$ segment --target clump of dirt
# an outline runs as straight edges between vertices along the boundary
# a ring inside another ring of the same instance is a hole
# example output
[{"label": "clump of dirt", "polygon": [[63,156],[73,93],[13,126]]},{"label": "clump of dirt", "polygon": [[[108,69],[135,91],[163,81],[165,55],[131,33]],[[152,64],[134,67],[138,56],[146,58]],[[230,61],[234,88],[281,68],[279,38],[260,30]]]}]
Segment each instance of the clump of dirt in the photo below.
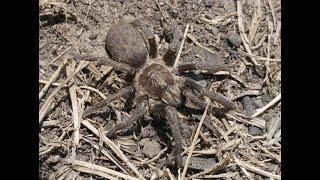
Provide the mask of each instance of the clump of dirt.
[{"label": "clump of dirt", "polygon": [[[71,52],[97,56],[106,56],[105,43],[106,34],[111,25],[121,20],[131,20],[140,17],[159,39],[159,57],[162,57],[169,44],[166,39],[172,20],[176,21],[184,33],[187,23],[190,27],[182,51],[179,63],[196,62],[211,64],[218,61],[228,68],[223,71],[215,72],[191,71],[184,74],[211,90],[223,95],[236,104],[240,112],[228,111],[214,111],[222,108],[218,103],[212,102],[212,111],[208,112],[196,142],[186,175],[186,177],[195,177],[229,179],[261,179],[267,177],[279,179],[281,172],[281,105],[279,101],[281,97],[281,0],[268,1],[254,0],[240,1],[228,0],[178,1],[148,0],[136,2],[132,0],[124,1],[82,0],[78,1],[60,0],[40,1],[39,62],[40,91],[53,78],[52,84],[44,92],[39,101],[40,109],[46,112],[40,124],[39,160],[40,164],[39,179],[76,178],[110,179],[115,176],[126,180],[129,176],[138,178],[138,172],[145,178],[169,179],[178,176],[178,171],[171,162],[172,144],[172,137],[165,121],[159,122],[152,117],[146,116],[130,128],[118,134],[112,141],[116,147],[106,143],[100,136],[111,127],[129,116],[135,104],[129,97],[114,101],[99,111],[78,122],[73,114],[74,102],[77,102],[79,113],[103,99],[105,95],[115,93],[127,84],[126,75],[105,64],[72,60]],[[189,101],[187,109],[179,111],[179,120],[183,137],[183,158],[185,162],[203,112]],[[77,68],[81,63],[85,66],[67,83],[55,93],[58,86],[72,74],[66,70],[72,66],[71,72]],[[77,134],[81,136],[75,146]],[[122,158],[126,157],[132,167]],[[92,124],[93,131],[88,124]],[[56,94],[51,98],[52,93]]]}]

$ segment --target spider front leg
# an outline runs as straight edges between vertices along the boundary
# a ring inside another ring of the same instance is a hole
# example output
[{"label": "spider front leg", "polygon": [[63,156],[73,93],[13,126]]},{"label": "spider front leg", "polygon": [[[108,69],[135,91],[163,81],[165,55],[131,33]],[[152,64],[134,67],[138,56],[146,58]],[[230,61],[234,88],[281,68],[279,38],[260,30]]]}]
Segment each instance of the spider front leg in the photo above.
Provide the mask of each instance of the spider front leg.
[{"label": "spider front leg", "polygon": [[184,82],[183,84],[188,87],[192,89],[194,89],[199,92],[202,96],[206,96],[210,98],[210,99],[219,103],[230,109],[236,110],[237,109],[236,105],[232,102],[228,100],[224,97],[216,93],[204,88],[196,82],[193,80],[189,78],[184,78]]},{"label": "spider front leg", "polygon": [[141,35],[142,34],[148,41],[149,47],[149,55],[151,58],[155,58],[157,54],[157,47],[155,38],[154,34],[150,31],[150,29],[146,27],[146,25],[139,19],[135,19],[131,24],[138,29],[142,31]]},{"label": "spider front leg", "polygon": [[84,118],[88,115],[94,112],[103,107],[109,103],[118,99],[133,92],[134,91],[133,87],[129,86],[126,87],[118,91],[117,93],[108,95],[105,99],[101,101],[97,104],[92,107],[89,108],[84,111],[83,116]]},{"label": "spider front leg", "polygon": [[173,32],[173,36],[168,48],[168,49],[163,56],[163,59],[166,64],[172,66],[174,63],[176,56],[176,54],[179,48],[180,43],[179,45],[180,40],[182,37],[182,32],[177,23],[174,19],[172,23],[171,29]]},{"label": "spider front leg", "polygon": [[174,148],[173,153],[175,157],[177,166],[179,167],[183,167],[183,163],[181,155],[182,151],[182,137],[180,132],[178,118],[177,111],[174,107],[168,106],[165,109],[166,117],[173,137],[174,143]]},{"label": "spider front leg", "polygon": [[125,129],[128,127],[130,127],[136,120],[144,115],[147,109],[148,102],[147,101],[143,99],[140,103],[138,103],[136,107],[131,114],[129,118],[114,126],[106,133],[106,136],[109,138],[113,137],[117,131]]},{"label": "spider front leg", "polygon": [[116,70],[128,73],[129,74],[133,74],[135,72],[135,68],[127,64],[117,62],[112,60],[107,57],[99,57],[88,55],[82,55],[74,53],[71,53],[71,54],[75,59],[85,61],[98,61],[103,64],[106,65],[112,66]]}]

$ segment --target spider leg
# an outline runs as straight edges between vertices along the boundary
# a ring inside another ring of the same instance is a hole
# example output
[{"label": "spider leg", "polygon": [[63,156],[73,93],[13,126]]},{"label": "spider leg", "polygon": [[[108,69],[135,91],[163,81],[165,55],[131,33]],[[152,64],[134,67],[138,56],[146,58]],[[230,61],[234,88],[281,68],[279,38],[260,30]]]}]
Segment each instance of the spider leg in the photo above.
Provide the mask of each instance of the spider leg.
[{"label": "spider leg", "polygon": [[176,159],[176,162],[177,166],[182,167],[183,167],[183,163],[181,155],[182,151],[182,137],[180,132],[178,118],[177,111],[174,107],[168,106],[165,108],[166,116],[173,138],[175,145],[174,143],[174,148],[173,153]]},{"label": "spider leg", "polygon": [[188,87],[194,89],[199,92],[202,96],[206,96],[210,98],[210,99],[219,103],[230,109],[232,109],[236,110],[237,108],[234,103],[228,100],[224,97],[214,92],[204,88],[195,81],[189,78],[185,78],[184,76],[184,82],[183,84]]},{"label": "spider leg", "polygon": [[190,100],[192,100],[190,101],[197,105],[202,109],[205,109],[207,105],[207,103],[206,103],[201,99],[195,95],[189,90],[184,90],[183,93],[184,96]]},{"label": "spider leg", "polygon": [[163,59],[166,64],[171,66],[173,65],[175,60],[176,54],[179,48],[179,44],[180,40],[182,37],[182,32],[177,23],[174,19],[172,23],[173,37],[169,45],[168,49],[163,56]]},{"label": "spider leg", "polygon": [[84,111],[83,116],[84,117],[85,117],[90,114],[105,106],[107,104],[124,96],[133,92],[134,90],[131,86],[127,86],[119,91],[117,93],[108,95],[105,99],[100,102],[92,107],[89,108]]},{"label": "spider leg", "polygon": [[147,28],[145,24],[139,19],[135,19],[131,24],[135,27],[142,31],[143,32],[142,35],[148,40],[149,46],[149,55],[151,58],[155,58],[157,54],[157,47],[155,37],[154,35],[149,28]]},{"label": "spider leg", "polygon": [[131,114],[129,118],[118,124],[117,124],[110,129],[106,134],[107,137],[110,138],[114,136],[117,131],[124,129],[131,126],[136,120],[144,115],[146,111],[147,107],[148,104],[146,100],[143,100],[139,103],[138,103],[136,107]]},{"label": "spider leg", "polygon": [[124,72],[131,74],[133,74],[135,72],[135,68],[127,64],[122,63],[118,62],[112,60],[107,57],[99,57],[88,55],[82,55],[74,53],[71,53],[71,54],[75,59],[85,61],[98,61],[103,64],[111,66],[116,70]]}]

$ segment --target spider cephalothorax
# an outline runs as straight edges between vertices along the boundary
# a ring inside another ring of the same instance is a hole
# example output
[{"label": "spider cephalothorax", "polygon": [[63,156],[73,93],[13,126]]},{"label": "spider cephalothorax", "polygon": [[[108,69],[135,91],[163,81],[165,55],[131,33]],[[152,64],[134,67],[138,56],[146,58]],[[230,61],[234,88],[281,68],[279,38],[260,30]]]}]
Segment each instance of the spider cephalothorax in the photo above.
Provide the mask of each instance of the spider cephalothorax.
[{"label": "spider cephalothorax", "polygon": [[[83,116],[86,116],[109,103],[119,98],[128,94],[134,94],[136,98],[137,102],[128,119],[127,119],[107,130],[106,137],[111,137],[115,135],[117,131],[124,129],[132,125],[139,117],[143,117],[149,108],[149,113],[154,113],[163,117],[161,118],[166,118],[174,140],[174,147],[173,152],[176,158],[176,163],[179,167],[183,166],[181,157],[182,145],[182,139],[180,134],[178,117],[176,108],[183,105],[180,96],[184,96],[200,106],[201,108],[205,107],[203,100],[201,100],[202,96],[206,96],[220,103],[229,108],[235,108],[235,105],[221,96],[204,88],[191,79],[185,77],[177,76],[173,71],[180,73],[185,71],[196,70],[218,70],[217,66],[211,65],[194,63],[178,65],[176,70],[163,64],[172,64],[172,60],[175,58],[181,36],[181,31],[175,21],[173,23],[173,36],[168,49],[164,54],[162,58],[164,63],[154,61],[157,54],[157,49],[155,37],[145,26],[139,19],[129,23],[123,21],[111,26],[107,34],[105,47],[108,57],[96,57],[90,56],[74,55],[77,59],[84,60],[98,60],[113,67],[118,70],[131,74],[135,76],[130,85],[122,89],[118,92],[114,94],[108,95],[106,99],[91,107],[86,109]],[[153,108],[161,103],[161,108]],[[192,92],[198,91],[197,95]],[[153,112],[154,111],[161,111],[161,113]]]},{"label": "spider cephalothorax", "polygon": [[162,100],[169,105],[176,107],[180,105],[181,104],[180,91],[174,78],[172,74],[168,68],[161,64],[157,63],[152,63],[141,70],[140,74],[138,74],[138,84],[142,91],[150,97],[151,97],[158,100]]}]

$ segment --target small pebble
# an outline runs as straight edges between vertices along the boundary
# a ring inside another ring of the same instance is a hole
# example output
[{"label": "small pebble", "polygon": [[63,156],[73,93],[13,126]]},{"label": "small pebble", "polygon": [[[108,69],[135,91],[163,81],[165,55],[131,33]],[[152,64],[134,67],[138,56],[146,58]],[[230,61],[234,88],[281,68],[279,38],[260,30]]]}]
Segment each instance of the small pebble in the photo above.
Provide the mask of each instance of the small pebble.
[{"label": "small pebble", "polygon": [[145,146],[146,143],[151,141],[150,140],[149,138],[144,138],[140,140],[139,143],[140,146]]},{"label": "small pebble", "polygon": [[265,93],[262,95],[262,98],[264,101],[268,103],[269,102],[273,99],[269,94]]},{"label": "small pebble", "polygon": [[241,40],[240,34],[239,36],[237,33],[233,32],[229,32],[228,37],[227,35],[227,39],[229,42],[230,43],[235,46],[238,47],[240,46],[242,41]]},{"label": "small pebble", "polygon": [[[191,157],[189,163],[190,161],[189,168],[192,169],[199,170],[203,170],[208,168],[211,167],[216,164],[216,160],[213,158],[207,158],[195,157]],[[183,156],[185,157],[182,157],[183,163],[184,164],[187,158],[187,156]]]},{"label": "small pebble", "polygon": [[187,137],[191,137],[192,133],[192,130],[190,126],[183,124],[180,125],[180,130],[181,134]]},{"label": "small pebble", "polygon": [[213,35],[217,35],[219,32],[219,31],[216,27],[212,27],[211,30],[211,31]]},{"label": "small pebble", "polygon": [[89,35],[89,40],[95,40],[96,39],[98,35],[95,33]]},{"label": "small pebble", "polygon": [[259,128],[255,126],[250,126],[248,130],[248,133],[253,136],[258,136],[262,135],[262,130]]},{"label": "small pebble", "polygon": [[143,148],[143,152],[148,158],[152,158],[157,155],[160,151],[161,150],[160,148],[160,144],[155,140],[150,141],[146,142]]},{"label": "small pebble", "polygon": [[213,6],[214,2],[213,0],[205,0],[204,5],[205,3],[205,7],[209,7],[209,8]]}]

